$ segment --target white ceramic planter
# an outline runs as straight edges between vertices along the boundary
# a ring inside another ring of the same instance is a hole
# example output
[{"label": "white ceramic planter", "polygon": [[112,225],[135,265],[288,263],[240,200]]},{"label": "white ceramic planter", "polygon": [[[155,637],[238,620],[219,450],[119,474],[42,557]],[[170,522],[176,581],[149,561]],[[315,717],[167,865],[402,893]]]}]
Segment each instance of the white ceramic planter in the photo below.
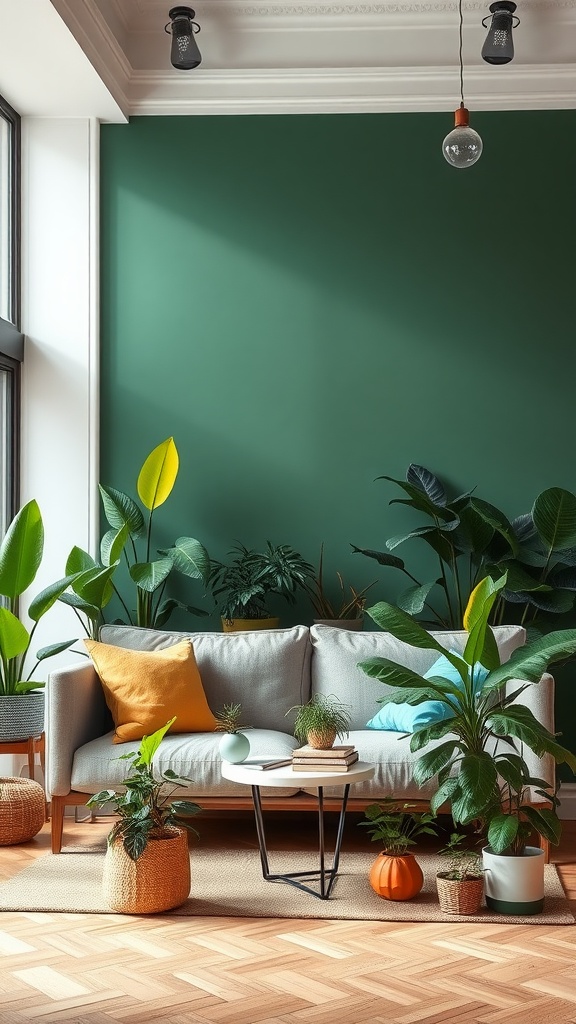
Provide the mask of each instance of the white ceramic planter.
[{"label": "white ceramic planter", "polygon": [[512,915],[534,915],[542,912],[544,905],[544,850],[534,847],[526,847],[522,856],[513,856],[494,854],[488,846],[482,850],[486,904],[492,911]]},{"label": "white ceramic planter", "polygon": [[250,744],[248,738],[241,732],[235,733],[225,733],[220,740],[219,751],[222,759],[234,764],[243,762],[250,752]]}]

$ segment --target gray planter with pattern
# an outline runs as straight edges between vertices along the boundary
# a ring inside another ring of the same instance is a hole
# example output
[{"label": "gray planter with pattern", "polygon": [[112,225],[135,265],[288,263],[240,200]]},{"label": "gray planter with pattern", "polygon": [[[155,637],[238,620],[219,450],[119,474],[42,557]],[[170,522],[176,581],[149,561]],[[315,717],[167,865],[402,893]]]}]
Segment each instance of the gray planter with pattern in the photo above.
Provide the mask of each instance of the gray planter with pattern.
[{"label": "gray planter with pattern", "polygon": [[39,691],[23,695],[0,695],[0,742],[14,742],[38,736],[44,731],[44,712],[45,700],[44,693]]}]

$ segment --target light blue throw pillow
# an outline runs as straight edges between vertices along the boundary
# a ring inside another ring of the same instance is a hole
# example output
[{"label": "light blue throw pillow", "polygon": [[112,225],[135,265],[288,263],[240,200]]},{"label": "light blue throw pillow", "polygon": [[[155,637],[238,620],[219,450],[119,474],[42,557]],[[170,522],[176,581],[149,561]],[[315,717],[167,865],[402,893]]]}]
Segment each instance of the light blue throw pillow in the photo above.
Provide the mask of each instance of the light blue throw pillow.
[{"label": "light blue throw pillow", "polygon": [[[389,703],[383,705],[374,717],[367,724],[365,728],[384,731],[392,731],[409,734],[421,728],[453,717],[453,713],[447,705],[440,701],[428,700],[414,706],[404,703],[399,704]],[[425,680],[437,675],[458,686],[463,685],[458,671],[443,654],[424,675]],[[474,668],[473,677],[475,691],[481,686],[489,672],[478,662]],[[455,650],[450,654],[459,654]]]}]

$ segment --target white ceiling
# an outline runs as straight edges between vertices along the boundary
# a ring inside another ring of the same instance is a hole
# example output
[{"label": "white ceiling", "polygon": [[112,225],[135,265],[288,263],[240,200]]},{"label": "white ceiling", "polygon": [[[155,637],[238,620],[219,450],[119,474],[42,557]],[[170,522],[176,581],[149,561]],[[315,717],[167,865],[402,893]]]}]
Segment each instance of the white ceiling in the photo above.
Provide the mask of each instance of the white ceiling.
[{"label": "white ceiling", "polygon": [[[24,14],[21,0],[0,0],[0,93],[22,59],[17,43],[25,21],[27,34],[34,25],[34,11],[41,12],[44,34],[49,21],[52,31],[55,11],[59,16],[57,56],[43,80],[44,106],[52,90],[66,115],[82,104],[85,87],[92,103],[99,84],[108,100],[98,97],[95,114],[105,120],[120,120],[132,114],[290,113],[451,110],[459,104],[457,0],[386,0],[380,3],[350,3],[225,0],[192,0],[201,31],[197,39],[203,60],[199,68],[186,72],[173,70],[169,61],[170,37],[163,32],[173,0],[27,0]],[[514,33],[516,53],[513,63],[499,68],[485,64],[479,56],[486,31],[481,24],[491,0],[463,0],[464,26],[465,92],[467,104],[475,110],[576,108],[576,0],[517,0],[521,23]],[[35,112],[29,94],[37,88],[34,61],[26,61],[26,112]],[[71,56],[72,41],[76,40],[76,55]],[[90,86],[80,85],[83,74]]]}]

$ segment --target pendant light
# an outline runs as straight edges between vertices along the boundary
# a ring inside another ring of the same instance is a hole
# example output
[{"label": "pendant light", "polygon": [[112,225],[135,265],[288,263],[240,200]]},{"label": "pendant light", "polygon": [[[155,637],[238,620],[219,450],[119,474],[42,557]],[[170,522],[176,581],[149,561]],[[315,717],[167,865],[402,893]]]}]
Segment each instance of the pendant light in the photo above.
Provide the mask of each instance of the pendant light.
[{"label": "pendant light", "polygon": [[450,165],[459,168],[466,168],[472,166],[481,156],[483,145],[481,137],[469,124],[469,112],[464,103],[463,70],[463,25],[462,0],[459,0],[459,54],[460,76],[460,90],[461,100],[460,107],[455,112],[455,127],[445,138],[442,144],[442,150],[445,158]]},{"label": "pendant light", "polygon": [[171,52],[171,65],[178,70],[190,70],[196,68],[201,62],[201,56],[194,35],[200,31],[200,27],[194,20],[195,12],[192,8],[184,6],[176,6],[169,11],[170,24],[165,26],[165,31],[172,35]]},{"label": "pendant light", "polygon": [[[481,52],[483,60],[492,65],[501,65],[511,62],[514,56],[514,49],[512,29],[517,27],[521,21],[514,14],[517,5],[511,0],[497,0],[488,7],[491,13],[491,22],[488,33]],[[488,16],[481,22],[486,29]]]}]

